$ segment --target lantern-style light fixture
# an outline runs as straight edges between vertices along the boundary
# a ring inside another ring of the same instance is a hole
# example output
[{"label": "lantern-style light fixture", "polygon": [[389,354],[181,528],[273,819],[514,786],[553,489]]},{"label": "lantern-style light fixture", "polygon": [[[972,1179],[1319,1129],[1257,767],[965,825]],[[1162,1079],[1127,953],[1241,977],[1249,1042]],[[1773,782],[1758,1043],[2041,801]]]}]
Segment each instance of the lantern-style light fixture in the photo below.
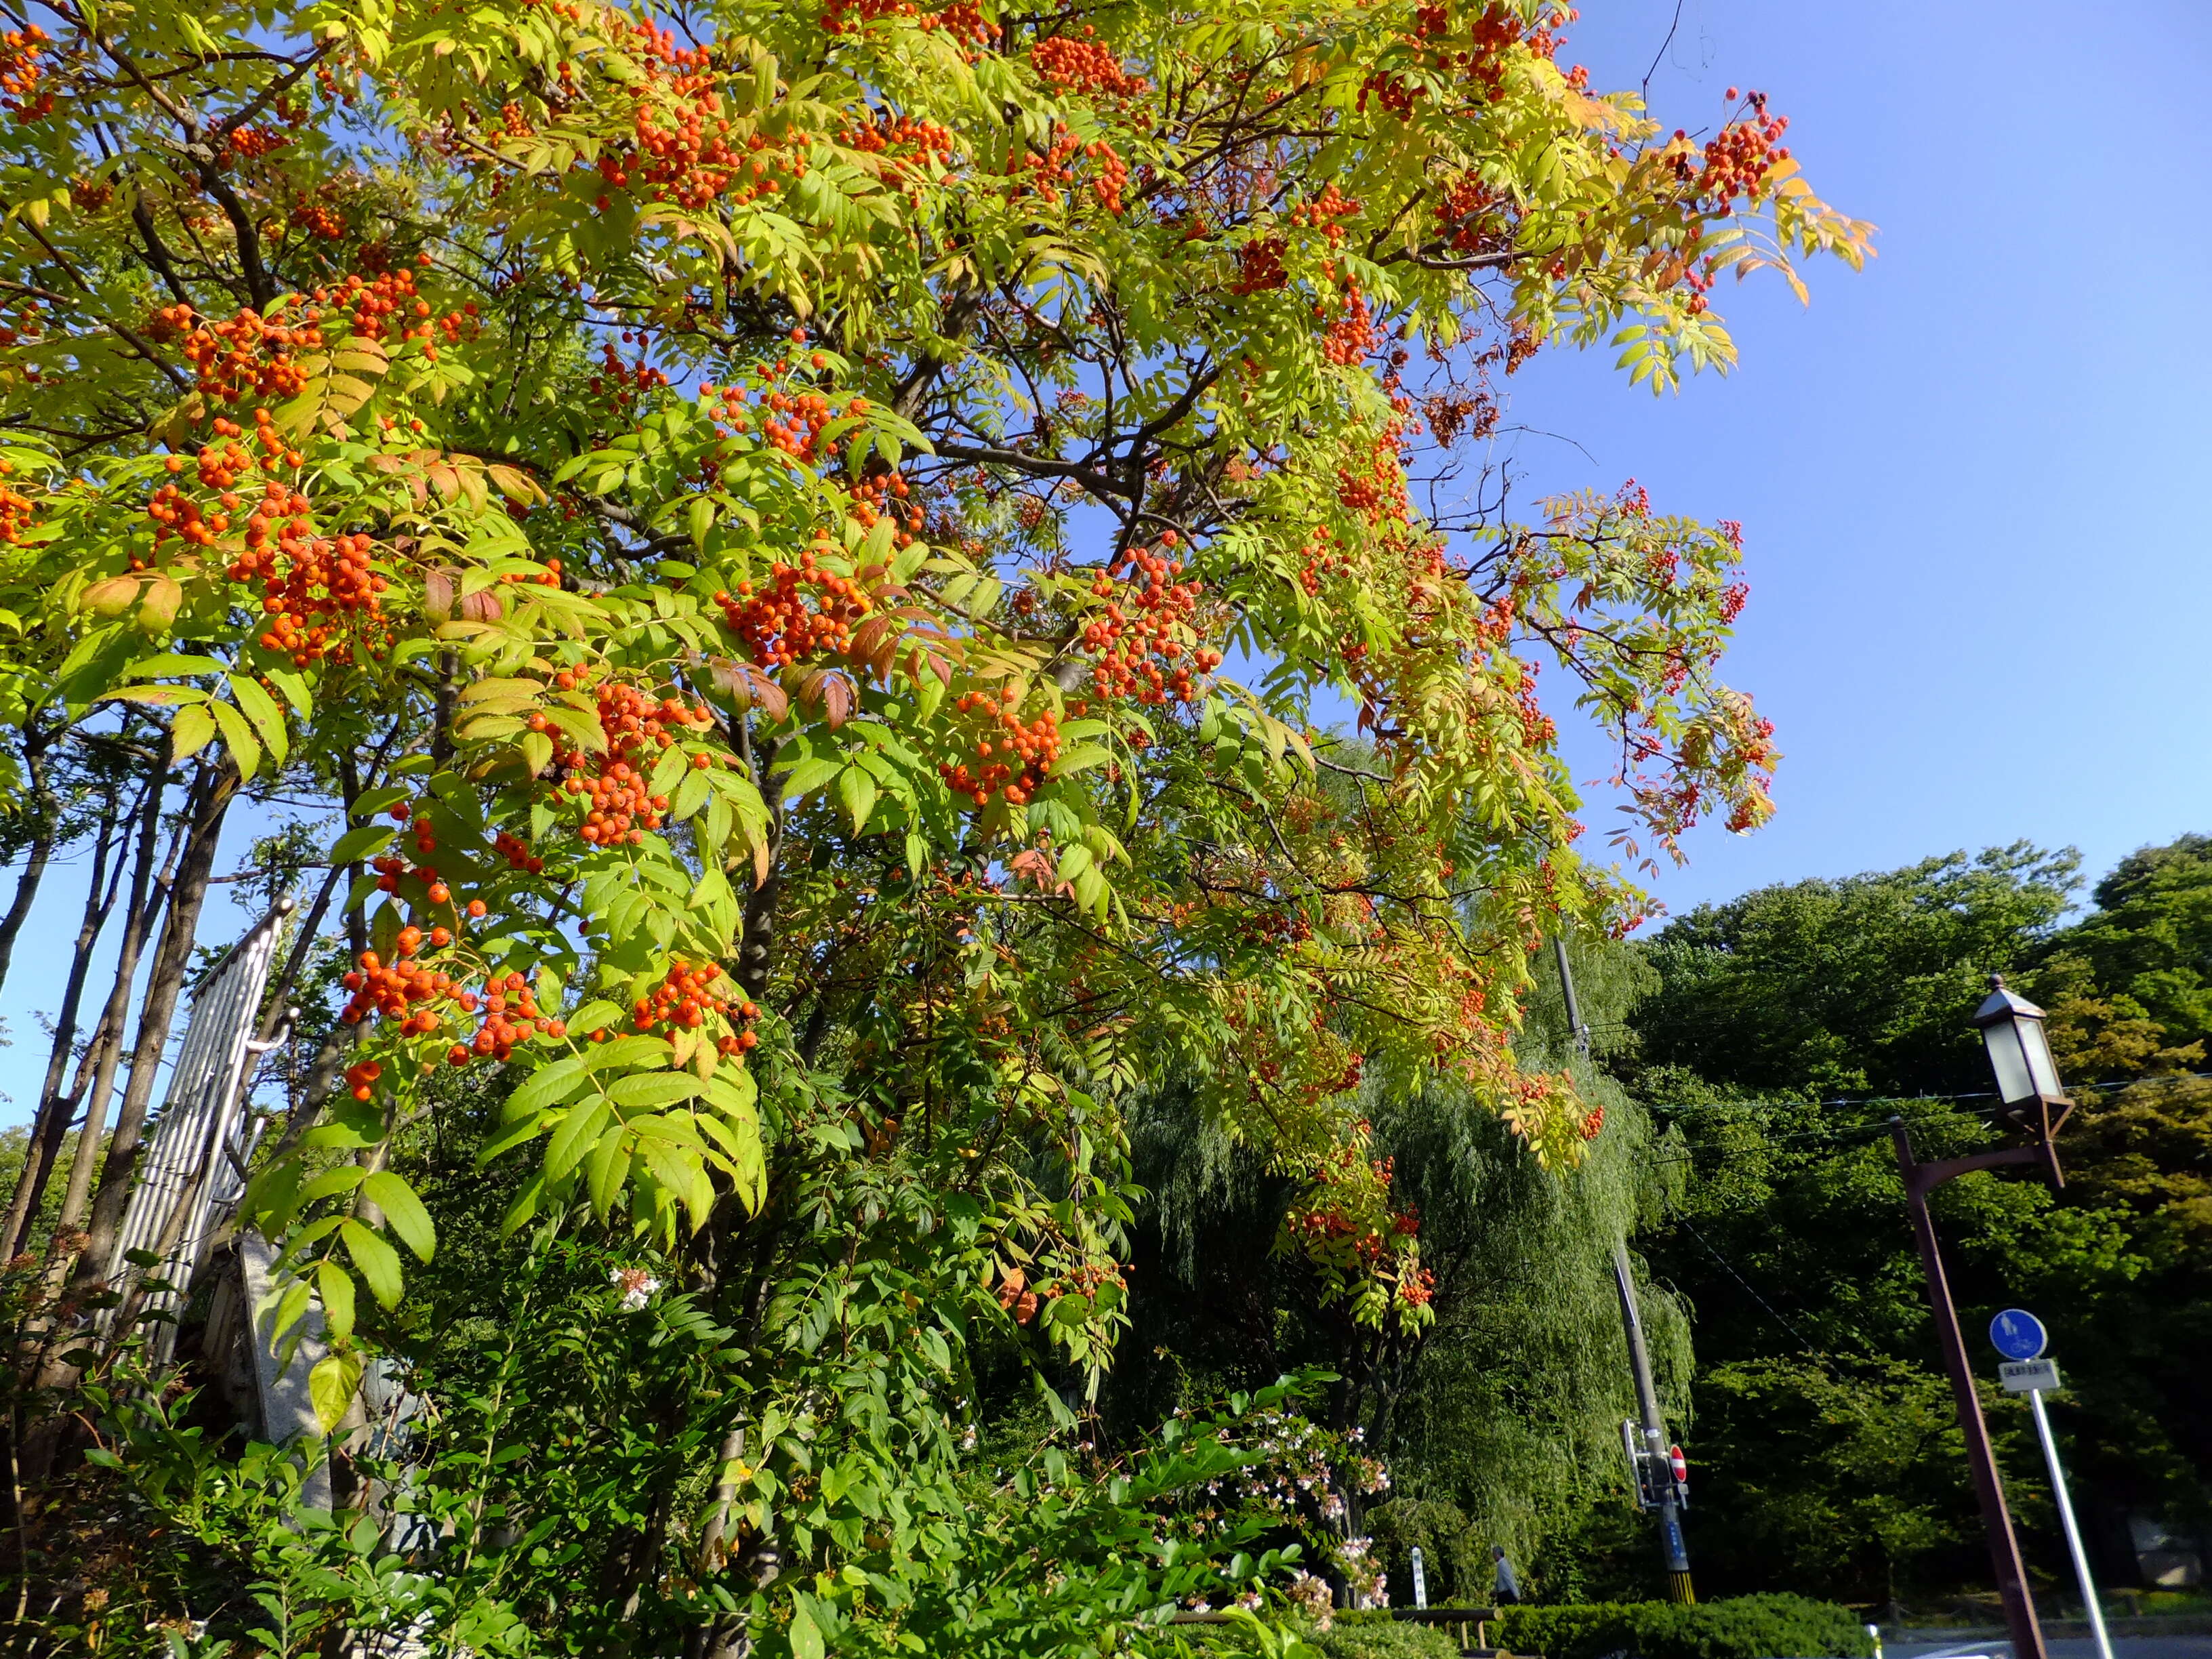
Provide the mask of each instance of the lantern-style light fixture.
[{"label": "lantern-style light fixture", "polygon": [[2002,1103],[2008,1107],[2039,1101],[2063,1103],[2066,1099],[2051,1057],[2044,1028],[2045,1011],[2006,988],[2002,975],[1990,975],[1991,993],[1975,1012],[1972,1023],[1979,1030],[1991,1064]]}]

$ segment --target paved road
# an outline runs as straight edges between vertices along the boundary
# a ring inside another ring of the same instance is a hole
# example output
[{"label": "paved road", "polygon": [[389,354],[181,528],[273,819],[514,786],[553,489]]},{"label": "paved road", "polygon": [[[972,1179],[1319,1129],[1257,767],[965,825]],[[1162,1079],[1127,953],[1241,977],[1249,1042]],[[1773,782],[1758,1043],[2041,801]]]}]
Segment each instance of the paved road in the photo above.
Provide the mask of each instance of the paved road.
[{"label": "paved road", "polygon": [[[2212,1659],[2212,1635],[2177,1635],[2148,1637],[2115,1636],[2112,1642],[2114,1659]],[[1884,1641],[1883,1659],[2012,1659],[2011,1644],[2004,1640],[1938,1644]],[[2099,1659],[2093,1638],[2056,1638],[2045,1641],[2052,1659]]]}]

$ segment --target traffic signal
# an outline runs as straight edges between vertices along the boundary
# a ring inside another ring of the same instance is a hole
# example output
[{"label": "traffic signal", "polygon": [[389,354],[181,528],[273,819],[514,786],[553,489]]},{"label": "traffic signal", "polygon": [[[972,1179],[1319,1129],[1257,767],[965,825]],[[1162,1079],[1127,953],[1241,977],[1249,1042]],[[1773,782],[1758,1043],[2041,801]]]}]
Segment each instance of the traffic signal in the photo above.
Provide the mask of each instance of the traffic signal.
[{"label": "traffic signal", "polygon": [[1640,1507],[1649,1511],[1660,1509],[1665,1476],[1655,1455],[1644,1443],[1644,1433],[1640,1425],[1632,1419],[1622,1420],[1622,1440],[1630,1468],[1632,1487]]}]

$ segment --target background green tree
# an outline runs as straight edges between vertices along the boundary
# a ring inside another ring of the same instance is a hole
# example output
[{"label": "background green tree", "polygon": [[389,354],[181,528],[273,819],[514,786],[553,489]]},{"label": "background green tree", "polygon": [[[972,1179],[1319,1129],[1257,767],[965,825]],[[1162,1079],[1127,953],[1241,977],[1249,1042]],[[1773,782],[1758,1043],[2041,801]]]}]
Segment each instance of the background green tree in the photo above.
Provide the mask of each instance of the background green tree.
[{"label": "background green tree", "polygon": [[[1694,1549],[1723,1588],[1843,1581],[1860,1600],[1880,1601],[1981,1582],[1986,1571],[1888,1139],[1887,1117],[1901,1113],[1923,1157],[1995,1145],[1980,1046],[1965,1022],[1992,970],[2050,1000],[2060,1061],[2081,1103],[2063,1140],[2066,1191],[1981,1174],[1947,1185],[1933,1200],[1972,1352],[1986,1359],[1978,1329],[1997,1307],[2020,1302],[2046,1316],[2070,1387],[2057,1411],[2111,1574],[2132,1576],[2116,1523],[2123,1509],[2202,1516],[2212,1484],[2203,1381],[2180,1356],[2203,1351],[2208,1267],[2204,1171],[2212,1084],[2169,1073],[2189,1056],[2202,927],[2203,838],[2135,854],[2095,888],[2094,908],[2067,922],[2075,860],[2020,844],[1853,878],[1776,886],[1685,915],[1637,949],[1660,984],[1632,1012],[1634,1091],[1678,1141],[1686,1178],[1648,1246],[1656,1271],[1695,1307],[1698,1372],[1691,1448],[1703,1480],[1690,1522]],[[1998,1399],[1991,1412],[2038,1569],[2063,1582],[2062,1554],[2017,1402]],[[2118,1051],[2106,1015],[2150,1022],[2154,1040]],[[2142,1079],[2117,1089],[2082,1059],[2100,1039],[2112,1070]]]}]

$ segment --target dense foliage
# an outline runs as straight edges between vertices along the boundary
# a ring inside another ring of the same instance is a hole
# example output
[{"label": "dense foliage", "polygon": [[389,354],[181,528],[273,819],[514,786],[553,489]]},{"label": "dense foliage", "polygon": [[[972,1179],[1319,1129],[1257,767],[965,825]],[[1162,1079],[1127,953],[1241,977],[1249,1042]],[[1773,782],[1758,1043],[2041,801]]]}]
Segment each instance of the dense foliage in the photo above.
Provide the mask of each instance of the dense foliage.
[{"label": "dense foliage", "polygon": [[[1940,1188],[1934,1203],[1971,1349],[1993,1364],[1978,1334],[1997,1307],[2025,1304],[2046,1319],[2069,1389],[2053,1407],[2106,1582],[2136,1581],[2123,1518],[2130,1510],[2188,1527],[2212,1511],[2212,1453],[2203,1379],[2189,1358],[2211,1342],[2212,1232],[2206,1225],[2212,1081],[2195,1076],[2207,1030],[2197,1000],[2212,956],[2212,861],[2202,836],[2134,854],[2094,889],[2092,908],[2069,923],[2075,861],[2018,846],[1841,880],[1770,888],[1683,916],[1641,947],[1661,986],[1632,1015],[1635,1089],[1680,1144],[1686,1180],[1662,1230],[1645,1241],[1657,1273],[1694,1305],[1698,1363],[1691,1450],[1702,1478],[1689,1528],[1701,1572],[1714,1587],[1823,1583],[1870,1603],[1917,1597],[1986,1580],[1979,1529],[1899,1192],[1887,1120],[1901,1112],[1922,1157],[1993,1146],[1985,1074],[1965,1019],[1988,972],[2001,971],[2048,1007],[2057,1061],[2081,1104],[2063,1135],[2064,1192],[1981,1174]],[[2019,1401],[1991,1393],[1988,1410],[2034,1567],[2057,1586],[2070,1582],[2032,1431]]]},{"label": "dense foliage", "polygon": [[[1452,1261],[1523,1247],[1421,1233],[1372,1143],[1398,1109],[1563,1210],[1606,1139],[1598,1102],[1515,1048],[1530,950],[1549,930],[1626,926],[1636,893],[1576,856],[1579,805],[1534,685],[1547,664],[1616,743],[1639,854],[1711,814],[1747,829],[1767,814],[1768,728],[1714,671],[1742,600],[1738,529],[1663,515],[1639,489],[1572,496],[1517,523],[1452,481],[1496,422],[1499,379],[1547,345],[1607,343],[1655,391],[1735,353],[1707,295],[1717,278],[1868,245],[1807,188],[1762,95],[1730,96],[1700,142],[1555,61],[1569,14],[1549,0],[1034,12],[902,0],[714,1],[659,17],[582,0],[94,9],[43,0],[5,36],[0,532],[1,695],[28,846],[56,844],[55,752],[104,750],[138,783],[112,837],[126,953],[83,1086],[41,1101],[27,1206],[77,1108],[107,1112],[135,964],[145,981],[114,1118],[83,1127],[44,1270],[21,1276],[18,1441],[33,1478],[65,1480],[89,1424],[100,1454],[15,1564],[25,1592],[118,1480],[179,1544],[174,1570],[39,1582],[50,1616],[116,1637],[201,1620],[288,1653],[371,1625],[473,1650],[778,1652],[1051,1651],[1154,1640],[1174,1604],[1279,1581],[1301,1535],[1350,1594],[1372,1591],[1353,1541],[1265,1471],[1314,1460],[1313,1504],[1365,1476],[1349,1436],[1416,1358]],[[261,1024],[282,1103],[234,1222],[276,1244],[276,1327],[328,1334],[313,1388],[326,1429],[419,1383],[428,1405],[400,1438],[349,1435],[328,1532],[274,1531],[305,1466],[270,1451],[233,1466],[212,1398],[135,1395],[86,1317],[138,1294],[117,1239],[225,823],[244,800],[281,819],[260,872],[310,891]],[[1103,1441],[1104,1378],[1128,1327],[1133,1142],[1172,1111],[1265,1172],[1316,1318],[1357,1336],[1320,1423],[1282,1390]],[[1027,1443],[995,1459],[975,1443],[993,1420],[1031,1401]]]}]

